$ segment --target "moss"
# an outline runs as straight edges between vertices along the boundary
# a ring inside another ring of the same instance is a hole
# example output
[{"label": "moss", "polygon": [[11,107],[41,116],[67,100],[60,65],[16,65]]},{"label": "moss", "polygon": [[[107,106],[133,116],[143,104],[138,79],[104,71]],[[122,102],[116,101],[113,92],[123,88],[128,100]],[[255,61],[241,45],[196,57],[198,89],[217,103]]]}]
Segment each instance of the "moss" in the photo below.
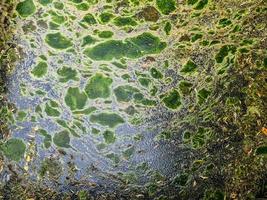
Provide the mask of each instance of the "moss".
[{"label": "moss", "polygon": [[197,71],[195,70],[199,67],[191,60],[188,60],[186,64],[185,64],[181,70],[182,73],[191,73],[195,71]]},{"label": "moss", "polygon": [[71,110],[79,110],[83,109],[87,101],[87,97],[85,93],[86,92],[81,92],[79,88],[75,87],[72,87],[68,88],[65,98],[65,102],[67,106],[69,106]]},{"label": "moss", "polygon": [[108,144],[111,144],[115,142],[116,140],[115,133],[113,131],[107,130],[106,130],[103,134],[105,142]]},{"label": "moss", "polygon": [[167,15],[174,11],[176,8],[176,2],[173,0],[156,0],[156,3],[158,8],[163,14]]},{"label": "moss", "polygon": [[96,123],[100,124],[104,126],[109,126],[107,127],[113,128],[120,124],[124,123],[125,122],[123,118],[119,115],[115,113],[100,113],[98,114],[93,114],[90,116],[90,120],[92,123]]},{"label": "moss", "polygon": [[46,130],[42,129],[38,130],[38,131],[44,138],[43,143],[44,141],[44,147],[46,148],[50,148],[51,147],[52,139],[51,135],[48,134]]},{"label": "moss", "polygon": [[156,79],[162,79],[163,78],[163,74],[158,70],[155,68],[151,68],[150,71],[151,76]]},{"label": "moss", "polygon": [[[51,177],[52,178],[58,178],[61,174],[63,170],[62,167],[61,163],[56,159],[54,158],[45,158],[43,162],[42,160],[41,166],[39,170],[39,174],[42,178],[43,177],[47,175]],[[46,193],[47,195],[47,192]]]},{"label": "moss", "polygon": [[114,93],[116,97],[117,101],[122,102],[127,102],[131,101],[136,93],[139,93],[139,90],[136,88],[129,85],[124,85],[126,86],[118,86],[118,87],[114,89]]},{"label": "moss", "polygon": [[97,40],[91,36],[89,34],[87,37],[86,35],[83,39],[82,43],[82,47],[85,47],[83,46],[94,44]]},{"label": "moss", "polygon": [[50,4],[54,1],[52,0],[38,0],[41,5],[46,6],[49,4]]},{"label": "moss", "polygon": [[47,44],[51,47],[55,49],[57,49],[61,50],[66,49],[72,46],[72,42],[67,38],[60,33],[58,31],[57,33],[53,33],[47,34],[45,40]]},{"label": "moss", "polygon": [[106,23],[108,23],[113,17],[114,19],[114,15],[110,13],[106,12],[102,12],[104,13],[101,13],[99,17],[100,17],[100,21],[105,24]]},{"label": "moss", "polygon": [[71,80],[76,81],[80,80],[78,79],[77,74],[78,74],[77,71],[69,67],[63,66],[63,67],[57,70],[57,74],[61,77],[59,77],[59,81],[65,83]]},{"label": "moss", "polygon": [[68,148],[72,147],[70,145],[70,139],[69,132],[65,130],[66,131],[62,131],[54,134],[56,135],[53,136],[53,141],[56,146],[63,148]]},{"label": "moss", "polygon": [[46,62],[40,61],[42,62],[40,62],[35,66],[31,72],[35,77],[40,78],[46,75],[48,68],[48,66]]},{"label": "moss", "polygon": [[114,23],[115,25],[120,27],[125,26],[136,26],[137,24],[137,22],[132,18],[134,17],[117,17],[114,19]]},{"label": "moss", "polygon": [[19,3],[18,4],[16,8],[16,9],[18,13],[21,17],[25,18],[35,13],[36,9],[35,5],[33,1],[34,0],[27,0],[23,1]]},{"label": "moss", "polygon": [[87,23],[85,24],[92,25],[97,24],[97,22],[95,18],[92,14],[89,13],[87,14],[83,17],[82,22]]},{"label": "moss", "polygon": [[234,54],[236,51],[236,47],[233,45],[225,45],[221,47],[220,51],[216,54],[215,59],[217,63],[222,63],[224,61],[225,57],[227,57],[229,54],[230,53]]},{"label": "moss", "polygon": [[106,155],[107,158],[111,160],[113,160],[111,161],[115,164],[118,164],[120,162],[120,158],[119,155],[118,155],[114,153],[110,153]]},{"label": "moss", "polygon": [[169,35],[171,31],[172,27],[172,26],[170,22],[167,22],[164,27],[164,32],[165,30],[166,35]]},{"label": "moss", "polygon": [[91,77],[86,86],[85,91],[87,95],[90,99],[104,98],[108,98],[110,95],[110,87],[112,83],[113,82],[111,78],[108,77],[103,75],[103,74],[98,73]]},{"label": "moss", "polygon": [[181,81],[179,84],[179,89],[183,95],[187,95],[191,92],[193,84],[187,81]]},{"label": "moss", "polygon": [[101,38],[110,38],[115,34],[111,31],[100,31],[102,32],[98,33],[98,36]]},{"label": "moss", "polygon": [[48,101],[45,105],[45,111],[47,115],[52,117],[56,117],[60,116],[60,113],[57,108],[59,107],[57,106],[59,105],[55,104],[56,103],[52,101]]},{"label": "moss", "polygon": [[0,149],[4,154],[7,158],[12,159],[10,160],[18,161],[23,158],[24,155],[26,150],[26,146],[24,142],[20,139],[15,138],[11,138],[4,143],[0,145]]},{"label": "moss", "polygon": [[135,151],[135,150],[134,146],[132,146],[128,148],[123,152],[123,157],[127,160],[129,160],[133,155]]},{"label": "moss", "polygon": [[166,107],[170,108],[171,109],[175,109],[179,108],[182,103],[181,104],[181,100],[179,92],[176,90],[174,89],[170,91],[166,94],[165,95],[162,100]]}]

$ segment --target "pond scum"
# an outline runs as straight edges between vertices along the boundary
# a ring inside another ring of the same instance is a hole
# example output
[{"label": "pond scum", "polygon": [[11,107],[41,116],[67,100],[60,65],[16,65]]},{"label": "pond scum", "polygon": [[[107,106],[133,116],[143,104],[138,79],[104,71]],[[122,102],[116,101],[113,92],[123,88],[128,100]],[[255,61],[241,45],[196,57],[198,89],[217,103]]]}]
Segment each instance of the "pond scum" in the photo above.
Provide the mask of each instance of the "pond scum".
[{"label": "pond scum", "polygon": [[[263,0],[23,0],[2,0],[0,4],[1,31],[0,36],[0,131],[1,135],[0,150],[0,199],[20,199],[24,200],[41,199],[47,200],[54,199],[156,199],[160,200],[179,199],[191,200],[198,199],[212,200],[231,199],[267,199],[267,95],[267,2]],[[171,175],[160,173],[161,169],[156,170],[147,162],[132,161],[140,154],[147,155],[138,146],[146,135],[142,132],[131,136],[118,134],[118,130],[124,124],[138,128],[147,123],[148,129],[161,130],[149,140],[154,140],[152,151],[164,144],[170,144],[175,155],[175,164],[171,170]],[[78,177],[79,165],[73,156],[82,157],[78,152],[83,140],[87,141],[88,137],[95,144],[85,143],[89,146],[81,154],[87,155],[86,150],[96,149],[97,155],[94,161],[101,158],[116,170],[106,174],[94,164],[89,167],[93,176],[105,176],[105,181],[100,182]],[[133,170],[128,169],[129,163],[133,165]],[[121,144],[122,139],[127,145]]]}]

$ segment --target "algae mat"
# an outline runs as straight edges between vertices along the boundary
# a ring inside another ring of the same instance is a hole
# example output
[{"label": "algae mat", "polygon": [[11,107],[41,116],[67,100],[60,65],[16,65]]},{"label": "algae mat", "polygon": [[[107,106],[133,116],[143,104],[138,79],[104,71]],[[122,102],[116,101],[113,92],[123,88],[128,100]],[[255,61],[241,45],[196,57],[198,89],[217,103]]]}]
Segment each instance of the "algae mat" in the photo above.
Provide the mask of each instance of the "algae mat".
[{"label": "algae mat", "polygon": [[[224,195],[229,196],[222,185],[212,182],[219,165],[227,168],[229,163],[235,162],[228,155],[228,146],[231,152],[239,145],[247,147],[246,133],[242,133],[242,139],[227,140],[230,136],[226,132],[233,133],[236,129],[223,126],[228,123],[238,123],[237,115],[244,116],[250,115],[265,132],[262,115],[264,104],[262,91],[252,92],[248,89],[253,87],[236,81],[242,80],[235,74],[245,74],[246,58],[250,59],[252,69],[244,79],[254,79],[256,84],[260,83],[266,68],[266,3],[262,1],[252,2],[195,0],[182,1],[168,0],[124,0],[120,1],[104,0],[24,0],[17,3],[13,20],[15,29],[13,42],[17,45],[17,65],[8,81],[8,100],[13,104],[9,120],[11,135],[0,146],[1,151],[7,162],[13,164],[17,175],[22,176],[31,183],[37,183],[56,191],[77,194],[79,199],[87,199],[88,191],[91,197],[114,199],[119,198],[142,199],[223,199]],[[265,154],[264,138],[256,138],[259,142],[252,147],[251,151],[255,150],[255,164],[260,155]],[[217,144],[226,144],[221,156],[229,159],[221,163],[216,160],[219,156],[210,149]],[[9,172],[4,170],[2,178],[7,183],[10,179]],[[256,103],[247,103],[254,100],[244,98],[258,94]],[[231,92],[240,83],[243,90]],[[193,189],[197,195],[193,198],[187,188]],[[229,118],[231,111],[235,117],[235,121]],[[241,153],[235,156],[242,159]],[[256,26],[253,31],[252,24]]]}]

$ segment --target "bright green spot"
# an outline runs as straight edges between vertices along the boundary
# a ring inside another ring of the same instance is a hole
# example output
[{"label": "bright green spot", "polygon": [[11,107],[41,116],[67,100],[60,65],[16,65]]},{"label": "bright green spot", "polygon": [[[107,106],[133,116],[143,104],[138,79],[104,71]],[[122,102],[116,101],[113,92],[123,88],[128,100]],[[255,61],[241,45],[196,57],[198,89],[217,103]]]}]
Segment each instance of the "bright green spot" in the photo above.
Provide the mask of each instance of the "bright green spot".
[{"label": "bright green spot", "polygon": [[115,34],[113,32],[109,31],[102,31],[97,35],[101,38],[110,38]]},{"label": "bright green spot", "polygon": [[68,48],[72,46],[72,42],[67,38],[60,33],[58,31],[57,33],[53,33],[47,34],[45,40],[50,47],[51,45],[51,47],[56,49],[60,49],[60,50]]},{"label": "bright green spot", "polygon": [[77,71],[69,67],[63,66],[63,67],[57,70],[57,74],[60,76],[59,81],[65,83],[69,81],[69,80],[73,80],[75,81],[80,80],[77,77]]},{"label": "bright green spot", "polygon": [[114,19],[114,23],[115,25],[120,27],[125,26],[136,26],[137,24],[137,22],[132,18],[134,17],[118,17]]},{"label": "bright green spot", "polygon": [[191,60],[189,60],[183,67],[181,70],[182,73],[189,73],[194,72],[197,68],[198,66]]},{"label": "bright green spot", "polygon": [[33,0],[26,0],[17,4],[16,10],[21,17],[25,18],[33,14],[36,10],[36,8],[33,2]]},{"label": "bright green spot", "polygon": [[80,92],[80,89],[76,87],[70,87],[69,89],[68,87],[67,93],[65,97],[65,101],[66,105],[70,107],[71,110],[79,110],[83,109],[85,105],[87,100],[87,96],[86,96],[85,92]]},{"label": "bright green spot", "polygon": [[194,42],[202,38],[203,36],[203,34],[197,33],[193,35],[191,39],[192,42]]},{"label": "bright green spot", "polygon": [[90,99],[104,98],[108,98],[110,95],[110,86],[112,83],[113,82],[112,79],[102,74],[98,73],[91,77],[91,78],[87,84],[85,90],[86,93]]},{"label": "bright green spot", "polygon": [[59,132],[54,135],[53,140],[54,144],[59,147],[65,148],[69,148],[70,146],[70,139],[69,132],[65,130],[60,132]]},{"label": "bright green spot", "polygon": [[149,78],[142,78],[144,77],[138,79],[138,80],[141,85],[145,87],[148,87],[150,85],[151,81]]},{"label": "bright green spot", "polygon": [[10,160],[19,161],[22,157],[23,159],[24,154],[26,150],[26,146],[24,142],[20,139],[15,138],[11,138],[4,143],[0,145],[0,149],[4,154],[7,158],[12,159]]},{"label": "bright green spot", "polygon": [[113,128],[120,124],[125,122],[123,118],[117,114],[115,113],[101,113],[97,114],[92,114],[90,118],[90,120],[92,123],[96,123],[100,124],[104,126],[110,126],[108,127]]},{"label": "bright green spot", "polygon": [[113,131],[107,130],[103,133],[103,134],[105,142],[108,144],[114,143],[116,140],[115,133]]},{"label": "bright green spot", "polygon": [[40,61],[42,62],[40,62],[35,66],[31,72],[35,77],[40,78],[44,76],[47,72],[48,66],[46,62]]},{"label": "bright green spot", "polygon": [[162,13],[166,15],[170,14],[172,12],[176,9],[176,5],[175,0],[156,0],[156,2],[157,6]]},{"label": "bright green spot", "polygon": [[94,60],[111,60],[114,58],[119,59],[124,57],[131,58],[138,58],[148,54],[156,54],[161,52],[166,47],[166,43],[165,42],[161,42],[159,38],[155,36],[150,33],[142,33],[141,35],[131,38],[126,39],[125,41],[115,40],[110,40],[99,44],[92,48],[87,48],[84,52],[87,56]]},{"label": "bright green spot", "polygon": [[173,90],[169,92],[166,96],[167,97],[162,98],[164,99],[162,100],[166,107],[173,109],[177,109],[181,104],[181,100],[179,92],[177,90],[173,89]]}]

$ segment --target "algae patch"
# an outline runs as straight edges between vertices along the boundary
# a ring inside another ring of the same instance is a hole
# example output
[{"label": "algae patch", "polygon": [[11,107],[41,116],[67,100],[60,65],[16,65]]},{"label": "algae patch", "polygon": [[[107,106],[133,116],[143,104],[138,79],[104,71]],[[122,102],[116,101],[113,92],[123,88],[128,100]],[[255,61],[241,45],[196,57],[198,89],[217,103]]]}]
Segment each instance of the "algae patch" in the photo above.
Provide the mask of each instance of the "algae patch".
[{"label": "algae patch", "polygon": [[72,42],[67,38],[60,33],[58,31],[57,33],[53,33],[47,34],[45,40],[48,45],[55,49],[57,49],[61,50],[66,49],[72,46]]},{"label": "algae patch", "polygon": [[20,139],[14,138],[12,138],[10,139],[4,143],[0,145],[0,149],[4,154],[7,158],[12,159],[10,160],[18,161],[23,158],[24,154],[26,150],[26,146],[24,142]]}]

